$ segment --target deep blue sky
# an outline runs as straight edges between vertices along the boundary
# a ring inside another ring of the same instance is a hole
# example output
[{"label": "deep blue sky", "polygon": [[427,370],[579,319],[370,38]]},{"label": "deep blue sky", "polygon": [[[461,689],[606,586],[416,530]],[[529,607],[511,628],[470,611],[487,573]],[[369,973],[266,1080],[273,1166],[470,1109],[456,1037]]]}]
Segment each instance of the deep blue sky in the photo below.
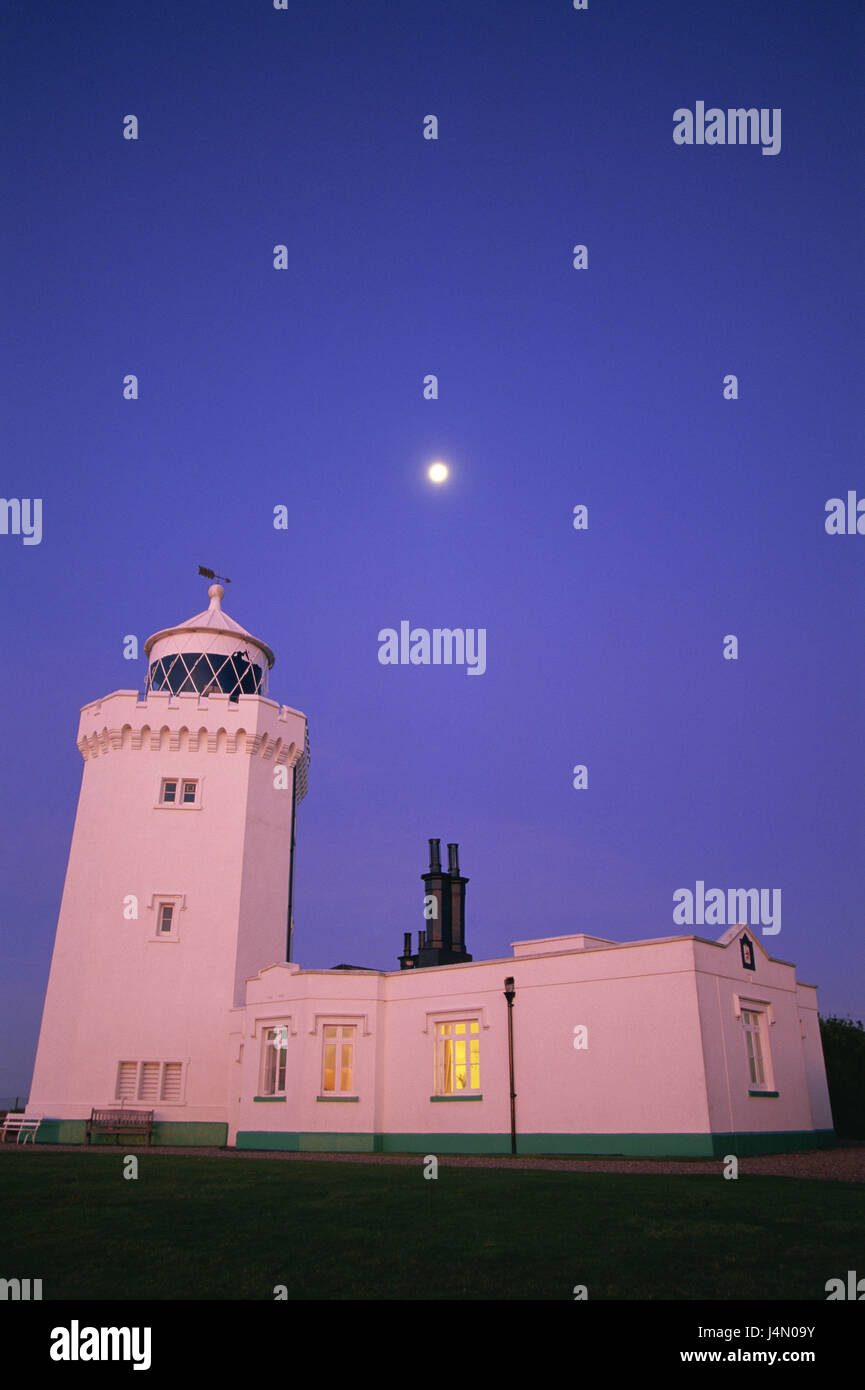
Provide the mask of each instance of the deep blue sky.
[{"label": "deep blue sky", "polygon": [[[311,791],[299,811],[295,954],[303,965],[396,967],[403,931],[419,929],[427,837],[459,841],[467,886],[467,942],[476,959],[507,955],[512,940],[582,931],[625,941],[674,934],[672,893],[685,885],[782,888],[782,932],[763,943],[820,988],[821,1011],[861,1015],[865,878],[863,537],[825,534],[825,500],[864,488],[863,13],[849,3],[601,3],[577,13],[565,0],[358,3],[291,0],[287,13],[262,0],[117,5],[6,0],[2,29],[4,402],[2,494],[43,499],[42,545],[0,535],[3,762],[0,1096],[28,1088],[83,763],[74,744],[80,706],[114,689],[143,685],[145,667],[122,661],[122,640],[184,620],[207,604],[199,562],[231,575],[225,609],[277,652],[270,693],[310,717]],[[488,671],[379,665],[377,632],[406,618],[418,627],[486,627]],[[696,104],[782,108],[782,152],[673,144],[673,111]],[[435,491],[423,471],[437,457],[452,465],[451,483]],[[273,506],[290,506],[291,531],[273,530]],[[573,764],[589,765],[589,790],[572,790]],[[589,271],[571,268],[573,244],[589,246]],[[740,400],[722,400],[722,377],[738,374]],[[739,662],[722,660],[724,634],[739,636]],[[140,400],[121,399],[127,372],[140,376]],[[589,531],[572,529],[574,504],[590,506]],[[290,270],[272,269],[274,244],[289,246]],[[423,400],[422,377],[438,374],[440,399]],[[139,116],[139,141],[121,138],[125,114]],[[421,138],[427,113],[441,122],[437,143]]]}]

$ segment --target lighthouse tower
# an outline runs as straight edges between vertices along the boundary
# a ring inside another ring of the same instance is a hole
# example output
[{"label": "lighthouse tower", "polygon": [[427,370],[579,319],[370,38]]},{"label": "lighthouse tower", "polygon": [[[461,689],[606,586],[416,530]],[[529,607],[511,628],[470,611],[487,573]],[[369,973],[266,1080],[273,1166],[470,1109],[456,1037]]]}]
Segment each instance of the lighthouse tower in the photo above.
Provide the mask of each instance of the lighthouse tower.
[{"label": "lighthouse tower", "polygon": [[290,958],[292,862],[296,805],[305,794],[308,763],[306,716],[266,697],[273,652],[222,611],[223,585],[213,583],[206,611],[148,638],[145,692],[119,690],[82,708],[77,742],[84,768],[27,1113],[44,1118],[39,1138],[76,1141],[94,1107],[154,1109],[156,1143],[225,1142],[232,1040],[249,975]]}]

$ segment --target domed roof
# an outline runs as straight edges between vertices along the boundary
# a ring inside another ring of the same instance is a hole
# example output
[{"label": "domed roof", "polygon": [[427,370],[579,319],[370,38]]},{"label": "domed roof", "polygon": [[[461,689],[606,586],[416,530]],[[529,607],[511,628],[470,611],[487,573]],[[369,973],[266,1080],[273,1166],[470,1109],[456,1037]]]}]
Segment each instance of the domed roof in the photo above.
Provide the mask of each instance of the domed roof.
[{"label": "domed roof", "polygon": [[[186,621],[173,627],[159,631],[148,638],[143,649],[147,657],[155,645],[173,634],[196,633],[214,634],[219,633],[230,634],[237,637],[259,649],[267,659],[269,668],[273,667],[275,660],[272,650],[264,643],[251,634],[222,610],[221,603],[225,590],[221,584],[213,583],[208,590],[210,601],[209,607]],[[173,650],[181,650],[178,646]]]},{"label": "domed roof", "polygon": [[145,641],[144,652],[149,661],[147,684],[150,689],[167,690],[175,694],[197,693],[266,694],[267,672],[274,664],[274,654],[266,644],[251,634],[222,610],[221,603],[225,590],[220,583],[213,583],[208,590],[210,603],[207,609],[182,623],[154,634]]}]

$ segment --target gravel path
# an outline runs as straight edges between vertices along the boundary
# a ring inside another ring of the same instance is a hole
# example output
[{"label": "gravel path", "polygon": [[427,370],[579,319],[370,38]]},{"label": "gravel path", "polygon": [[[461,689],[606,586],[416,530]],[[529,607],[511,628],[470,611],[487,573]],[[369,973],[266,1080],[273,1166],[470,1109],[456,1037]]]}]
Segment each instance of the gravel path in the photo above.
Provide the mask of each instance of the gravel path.
[{"label": "gravel path", "polygon": [[[716,1176],[723,1167],[723,1159],[685,1161],[672,1159],[582,1158],[494,1155],[447,1155],[438,1156],[440,1167],[500,1168],[633,1174]],[[739,1158],[739,1175],[753,1174],[850,1182],[865,1182],[865,1143],[820,1150]],[[399,1155],[269,1151],[157,1146],[145,1151],[154,1157],[183,1155],[243,1159],[274,1159],[299,1162],[331,1162],[414,1166],[423,1164],[423,1155]],[[105,1152],[110,1146],[2,1144],[0,1153],[23,1152],[35,1154],[65,1152],[92,1153]],[[120,1154],[142,1151],[143,1145],[115,1146]]]}]

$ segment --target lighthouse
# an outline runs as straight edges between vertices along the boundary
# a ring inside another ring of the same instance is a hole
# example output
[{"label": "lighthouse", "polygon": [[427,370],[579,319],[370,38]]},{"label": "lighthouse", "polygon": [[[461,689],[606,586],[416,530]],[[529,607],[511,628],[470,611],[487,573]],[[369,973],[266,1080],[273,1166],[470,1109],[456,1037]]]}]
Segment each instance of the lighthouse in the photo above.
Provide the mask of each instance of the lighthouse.
[{"label": "lighthouse", "polygon": [[93,1107],[126,1105],[154,1110],[156,1143],[224,1142],[233,1039],[244,1001],[246,980],[265,964],[286,962],[290,955],[295,808],[306,792],[309,751],[306,716],[267,697],[274,652],[223,611],[224,585],[210,585],[208,609],[147,639],[144,691],[118,690],[83,707],[76,742],[83,759],[83,773],[27,1113],[52,1118],[55,1141],[80,1139]]}]

